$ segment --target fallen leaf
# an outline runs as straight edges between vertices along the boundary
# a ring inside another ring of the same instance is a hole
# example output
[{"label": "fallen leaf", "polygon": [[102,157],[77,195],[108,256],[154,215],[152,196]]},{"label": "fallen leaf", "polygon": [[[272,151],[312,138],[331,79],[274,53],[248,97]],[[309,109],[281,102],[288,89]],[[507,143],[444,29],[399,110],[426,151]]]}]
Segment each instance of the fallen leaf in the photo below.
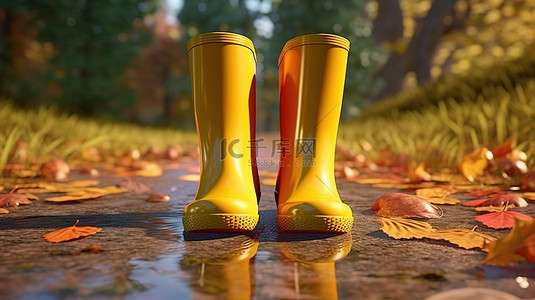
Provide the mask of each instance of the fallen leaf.
[{"label": "fallen leaf", "polygon": [[463,205],[466,206],[476,207],[479,206],[504,206],[507,204],[513,204],[518,207],[525,207],[529,204],[521,197],[517,194],[500,194],[495,196],[487,198],[477,199],[464,202]]},{"label": "fallen leaf", "polygon": [[20,194],[15,192],[17,188],[15,187],[7,194],[0,195],[0,208],[5,206],[9,206],[13,207],[17,206],[21,204],[31,204],[31,201],[24,194]]},{"label": "fallen leaf", "polygon": [[149,159],[156,159],[162,156],[163,152],[163,151],[160,146],[156,145],[152,145],[145,153],[144,156]]},{"label": "fallen leaf", "polygon": [[156,163],[152,162],[140,161],[135,161],[132,165],[133,170],[134,174],[138,176],[151,177],[158,177],[162,175],[163,171],[160,165]]},{"label": "fallen leaf", "polygon": [[[487,247],[488,251],[488,256],[481,262],[498,266],[503,266],[517,262],[524,261],[525,257],[516,253],[519,249],[523,249],[523,243],[528,239],[532,237],[535,230],[535,220],[530,221],[516,218],[513,228],[506,236],[490,243]],[[519,250],[524,253],[524,250]]]},{"label": "fallen leaf", "polygon": [[463,157],[462,161],[460,165],[460,171],[468,180],[472,182],[478,177],[484,174],[484,171],[488,165],[488,161],[493,158],[492,153],[485,147],[479,147],[472,152]]},{"label": "fallen leaf", "polygon": [[50,193],[67,192],[73,189],[78,188],[87,187],[96,185],[100,182],[96,180],[77,180],[79,181],[63,182],[40,182],[24,184],[21,184],[18,191],[21,193]]},{"label": "fallen leaf", "polygon": [[518,247],[515,252],[515,253],[520,255],[532,262],[535,262],[535,233],[533,233],[525,239]]},{"label": "fallen leaf", "polygon": [[493,156],[496,158],[502,158],[506,156],[507,154],[511,153],[516,146],[516,143],[510,138],[509,138],[501,144],[495,147],[492,151]]},{"label": "fallen leaf", "polygon": [[439,230],[429,233],[428,238],[436,240],[445,240],[458,246],[465,249],[472,249],[477,248],[484,249],[487,244],[497,239],[482,233],[467,229],[447,229],[445,230]]},{"label": "fallen leaf", "polygon": [[512,228],[515,223],[515,218],[527,220],[532,220],[532,217],[524,214],[512,211],[503,211],[499,212],[495,212],[489,213],[482,215],[476,217],[476,220],[491,228],[497,229]]},{"label": "fallen leaf", "polygon": [[9,213],[9,210],[2,208],[0,208],[0,214],[5,214]]},{"label": "fallen leaf", "polygon": [[179,180],[186,181],[199,181],[200,179],[200,175],[198,174],[187,174],[179,177]]},{"label": "fallen leaf", "polygon": [[399,218],[380,218],[375,220],[382,224],[381,230],[389,236],[396,239],[407,239],[418,238],[418,239],[426,237],[435,230],[433,229],[431,225],[425,222],[407,219]]},{"label": "fallen leaf", "polygon": [[55,202],[63,202],[74,201],[89,200],[99,198],[111,194],[115,194],[127,192],[128,190],[125,188],[113,186],[109,186],[100,188],[93,187],[79,188],[68,191],[66,195],[53,197],[45,198],[46,201]]},{"label": "fallen leaf", "polygon": [[100,171],[99,173],[98,169],[89,167],[90,168],[84,168],[79,171],[82,174],[91,175],[89,176],[98,177],[100,175]]},{"label": "fallen leaf", "polygon": [[439,198],[431,198],[423,197],[426,201],[432,204],[443,205],[455,205],[461,202],[459,199],[449,197]]},{"label": "fallen leaf", "polygon": [[506,206],[484,206],[476,207],[475,210],[479,212],[498,212],[510,209],[510,208],[514,208],[515,206],[514,204],[510,204],[505,207]]},{"label": "fallen leaf", "polygon": [[44,235],[44,238],[49,242],[57,243],[71,240],[95,234],[101,231],[102,228],[87,226],[77,227],[75,226],[79,223],[78,219],[75,224],[71,227],[69,227],[50,232]]},{"label": "fallen leaf", "polygon": [[451,188],[446,188],[437,187],[433,188],[425,188],[416,190],[416,195],[421,196],[419,197],[434,198],[441,198],[457,192],[456,190]]},{"label": "fallen leaf", "polygon": [[349,181],[355,178],[359,175],[359,171],[350,167],[346,166],[345,166],[342,173],[343,174],[343,178]]},{"label": "fallen leaf", "polygon": [[168,195],[161,193],[153,192],[149,192],[148,195],[147,201],[150,202],[166,202],[170,201],[170,197]]},{"label": "fallen leaf", "polygon": [[128,178],[123,180],[117,185],[120,187],[125,188],[131,192],[136,193],[141,193],[148,192],[152,189],[151,188],[141,182],[132,180],[131,178]]},{"label": "fallen leaf", "polygon": [[69,166],[64,160],[56,158],[49,161],[45,163],[41,166],[41,175],[48,180],[54,180],[59,181],[66,180],[70,172]]},{"label": "fallen leaf", "polygon": [[522,178],[521,185],[520,184],[521,189],[529,191],[535,191],[535,171],[528,173]]},{"label": "fallen leaf", "polygon": [[417,165],[410,165],[408,170],[409,180],[412,183],[419,183],[423,181],[429,181],[431,180],[431,176],[429,173],[425,171],[423,162]]},{"label": "fallen leaf", "polygon": [[183,148],[179,145],[171,145],[167,147],[165,151],[165,158],[171,160],[175,160],[179,158],[179,157],[183,155]]},{"label": "fallen leaf", "polygon": [[372,207],[371,209],[375,211],[378,216],[385,217],[421,218],[442,218],[442,210],[426,201],[426,200],[418,196],[399,193],[390,193],[379,197]]},{"label": "fallen leaf", "polygon": [[529,200],[535,201],[535,192],[527,192],[522,194],[522,197]]}]

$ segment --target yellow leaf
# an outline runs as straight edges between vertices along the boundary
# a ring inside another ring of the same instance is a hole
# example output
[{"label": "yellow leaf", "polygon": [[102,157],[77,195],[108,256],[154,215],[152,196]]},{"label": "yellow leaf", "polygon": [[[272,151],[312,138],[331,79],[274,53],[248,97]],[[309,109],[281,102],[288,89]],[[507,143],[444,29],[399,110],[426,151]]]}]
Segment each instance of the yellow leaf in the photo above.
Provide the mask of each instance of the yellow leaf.
[{"label": "yellow leaf", "polygon": [[0,214],[5,214],[9,213],[9,210],[2,208],[0,208]]},{"label": "yellow leaf", "polygon": [[441,198],[446,196],[457,192],[456,190],[451,188],[446,189],[444,188],[436,187],[434,188],[425,188],[416,190],[416,195],[423,197],[432,198]]},{"label": "yellow leaf", "polygon": [[120,187],[112,186],[100,188],[92,187],[81,188],[75,189],[71,189],[67,190],[67,194],[62,196],[50,197],[45,199],[46,201],[57,202],[76,201],[94,199],[101,197],[106,195],[113,194],[123,193],[128,191],[128,189]]},{"label": "yellow leaf", "polygon": [[187,174],[179,177],[179,180],[186,181],[199,181],[200,177],[200,175],[198,174]]},{"label": "yellow leaf", "polygon": [[416,238],[418,239],[426,237],[435,230],[433,229],[431,225],[425,222],[408,219],[398,218],[380,218],[376,220],[382,224],[381,230],[389,236],[396,239],[409,239]]},{"label": "yellow leaf", "polygon": [[478,177],[484,174],[484,171],[488,164],[488,160],[492,159],[492,152],[488,148],[484,147],[480,147],[475,150],[467,155],[463,157],[460,167],[461,172],[468,180],[472,182]]},{"label": "yellow leaf", "polygon": [[53,182],[40,182],[24,184],[19,185],[18,193],[47,193],[66,192],[74,188],[78,188],[92,186],[96,185],[100,182],[96,180],[79,180],[65,183]]},{"label": "yellow leaf", "polygon": [[444,230],[439,230],[431,233],[426,237],[435,240],[445,240],[466,249],[481,248],[481,249],[485,248],[486,244],[495,240],[495,238],[482,233],[481,233],[466,229],[448,229]]},{"label": "yellow leaf", "polygon": [[523,261],[526,259],[522,256],[517,254],[516,252],[523,242],[535,232],[535,220],[526,220],[515,218],[515,224],[509,234],[502,238],[492,242],[488,246],[488,256],[481,262],[498,266],[504,266],[513,263]]},{"label": "yellow leaf", "polygon": [[511,208],[514,208],[515,206],[514,204],[510,204],[505,207],[503,206],[488,206],[476,207],[475,210],[479,212],[496,212],[505,211]]},{"label": "yellow leaf", "polygon": [[453,198],[446,197],[444,198],[430,198],[424,197],[424,199],[430,203],[434,204],[445,205],[455,205],[461,202],[460,201],[460,200]]},{"label": "yellow leaf", "polygon": [[47,241],[55,243],[77,239],[81,237],[89,236],[101,231],[103,229],[101,228],[88,226],[78,227],[75,226],[80,222],[77,220],[75,224],[71,227],[61,229],[45,234],[44,237]]},{"label": "yellow leaf", "polygon": [[525,199],[535,201],[535,192],[525,192],[527,193],[523,193],[522,196]]}]

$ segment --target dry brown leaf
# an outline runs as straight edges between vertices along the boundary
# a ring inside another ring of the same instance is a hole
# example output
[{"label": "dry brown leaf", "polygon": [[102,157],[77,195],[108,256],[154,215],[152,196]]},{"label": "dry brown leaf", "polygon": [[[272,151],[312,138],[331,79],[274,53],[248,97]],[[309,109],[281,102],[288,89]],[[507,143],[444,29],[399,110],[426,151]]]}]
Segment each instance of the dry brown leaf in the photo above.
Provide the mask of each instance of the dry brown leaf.
[{"label": "dry brown leaf", "polygon": [[167,147],[165,151],[165,158],[171,160],[175,160],[179,158],[179,157],[183,155],[183,148],[179,145],[171,145]]},{"label": "dry brown leaf", "polygon": [[442,217],[442,210],[426,201],[425,199],[418,196],[399,193],[389,193],[379,197],[372,207],[371,209],[375,211],[378,216],[385,217],[417,218],[438,218]]},{"label": "dry brown leaf", "polygon": [[484,174],[484,170],[488,167],[488,161],[493,158],[492,152],[485,147],[479,147],[472,152],[463,157],[462,161],[460,165],[460,171],[469,181],[473,182],[478,177]]},{"label": "dry brown leaf", "polygon": [[528,173],[522,178],[521,185],[521,189],[531,191],[535,191],[535,171]]},{"label": "dry brown leaf", "polygon": [[442,198],[431,198],[423,197],[424,199],[430,203],[440,205],[455,205],[461,202],[459,201],[461,200],[457,199],[448,197]]},{"label": "dry brown leaf", "polygon": [[57,181],[66,180],[70,172],[69,166],[64,160],[55,158],[45,163],[41,166],[41,175],[48,180],[55,180]]},{"label": "dry brown leaf", "polygon": [[9,213],[9,210],[2,208],[0,208],[0,214],[5,214]]},{"label": "dry brown leaf", "polygon": [[487,198],[478,199],[467,201],[462,204],[465,206],[473,206],[471,207],[478,206],[504,206],[507,204],[513,204],[518,207],[525,207],[529,204],[518,194],[498,194]]},{"label": "dry brown leaf", "polygon": [[44,238],[49,242],[57,243],[76,239],[94,234],[100,232],[102,228],[87,226],[77,227],[75,226],[79,223],[78,219],[73,226],[61,229],[45,234]]},{"label": "dry brown leaf", "polygon": [[411,183],[419,183],[423,181],[430,181],[431,179],[431,175],[427,172],[425,171],[424,167],[424,163],[421,163],[417,165],[410,165],[408,171],[409,179]]},{"label": "dry brown leaf", "polygon": [[435,187],[433,188],[425,188],[416,190],[416,195],[423,197],[430,198],[440,198],[445,197],[451,194],[453,194],[457,192],[458,191],[452,188],[447,188]]},{"label": "dry brown leaf", "polygon": [[497,240],[495,238],[482,233],[477,232],[467,229],[453,229],[439,230],[429,233],[428,238],[436,240],[445,240],[458,246],[465,249],[470,249],[477,248],[484,249],[487,243]]},{"label": "dry brown leaf", "polygon": [[150,191],[151,189],[150,187],[141,182],[132,180],[131,178],[128,178],[123,180],[117,185],[120,187],[125,188],[131,192],[136,193],[142,193]]},{"label": "dry brown leaf", "polygon": [[502,266],[517,262],[524,261],[526,258],[516,253],[522,246],[526,239],[530,238],[535,231],[535,220],[528,220],[516,219],[512,230],[504,237],[492,242],[488,246],[488,256],[481,262],[493,265]]},{"label": "dry brown leaf", "polygon": [[514,204],[510,204],[505,207],[506,206],[495,206],[489,205],[491,206],[486,206],[476,207],[475,210],[479,212],[498,212],[510,209],[510,208],[514,208],[515,206]]},{"label": "dry brown leaf", "polygon": [[0,208],[5,206],[9,206],[13,207],[17,206],[21,204],[31,204],[31,201],[23,194],[17,193],[14,191],[18,188],[15,187],[7,194],[0,195]]},{"label": "dry brown leaf", "polygon": [[170,197],[168,195],[161,193],[153,192],[149,192],[148,195],[147,201],[150,202],[166,202],[170,201]]},{"label": "dry brown leaf", "polygon": [[372,186],[377,188],[392,189],[405,189],[410,187],[411,186],[410,184],[396,183],[384,183],[380,184],[373,184]]},{"label": "dry brown leaf", "polygon": [[78,171],[82,174],[91,175],[89,176],[97,177],[101,174],[100,173],[98,169],[90,167],[86,168],[84,168]]},{"label": "dry brown leaf", "polygon": [[375,220],[382,224],[381,230],[389,236],[396,239],[409,239],[416,238],[418,239],[426,237],[430,234],[435,231],[430,224],[425,222],[408,219],[398,218],[380,218]]}]

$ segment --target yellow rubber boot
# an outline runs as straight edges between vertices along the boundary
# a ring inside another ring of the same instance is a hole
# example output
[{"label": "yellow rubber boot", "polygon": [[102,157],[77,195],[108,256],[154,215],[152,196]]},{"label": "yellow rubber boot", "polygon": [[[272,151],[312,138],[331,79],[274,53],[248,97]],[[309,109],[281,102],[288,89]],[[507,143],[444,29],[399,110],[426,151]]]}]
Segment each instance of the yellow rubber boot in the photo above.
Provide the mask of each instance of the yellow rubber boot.
[{"label": "yellow rubber boot", "polygon": [[343,37],[327,34],[313,34],[294,38],[287,42],[279,58],[280,120],[281,139],[280,144],[280,160],[276,191],[276,196],[278,203],[278,221],[281,231],[293,231],[337,233],[350,231],[353,224],[352,209],[341,201],[336,186],[334,174],[334,159],[337,133],[341,110],[342,100],[349,47],[349,41]]},{"label": "yellow rubber boot", "polygon": [[200,148],[200,182],[194,201],[185,208],[183,222],[185,231],[205,231],[240,232],[253,230],[258,222],[258,200],[260,196],[258,173],[256,168],[254,143],[255,135],[255,90],[256,56],[252,41],[241,35],[225,32],[215,32],[196,36],[188,41],[188,48],[195,117]]}]

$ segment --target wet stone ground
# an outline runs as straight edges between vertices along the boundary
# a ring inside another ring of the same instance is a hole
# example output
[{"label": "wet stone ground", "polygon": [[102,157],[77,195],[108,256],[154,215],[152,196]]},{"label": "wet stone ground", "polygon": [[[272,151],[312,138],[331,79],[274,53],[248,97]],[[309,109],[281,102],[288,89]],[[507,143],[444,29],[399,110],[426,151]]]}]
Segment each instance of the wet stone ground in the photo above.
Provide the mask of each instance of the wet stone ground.
[{"label": "wet stone ground", "polygon": [[[110,195],[100,199],[68,204],[54,204],[39,200],[14,212],[0,216],[0,299],[326,299],[422,299],[446,290],[465,287],[480,287],[496,289],[526,299],[535,298],[535,272],[533,263],[522,263],[506,269],[481,265],[485,252],[460,249],[441,242],[426,240],[393,240],[380,231],[369,208],[380,195],[397,190],[379,189],[340,180],[338,186],[341,196],[353,209],[355,222],[352,232],[344,235],[304,235],[279,233],[276,222],[276,209],[272,186],[263,186],[260,207],[260,221],[255,231],[246,235],[214,234],[184,234],[181,219],[183,209],[195,195],[197,182],[179,181],[178,176],[192,173],[185,168],[195,162],[187,162],[184,169],[168,170],[159,178],[133,178],[144,182],[156,191],[170,195],[172,201],[164,203],[145,202],[146,196],[137,194]],[[473,228],[477,223],[474,210],[458,206],[443,206],[444,218],[428,221],[436,228]],[[96,226],[104,229],[95,235],[73,241],[55,244],[46,242],[42,237],[45,233],[74,224],[79,219],[79,226]],[[507,231],[488,230],[482,224],[477,230],[498,237],[503,236]],[[120,178],[99,178],[101,186],[119,183]],[[521,212],[535,216],[535,205],[531,205]],[[79,175],[71,179],[88,179]]]}]

